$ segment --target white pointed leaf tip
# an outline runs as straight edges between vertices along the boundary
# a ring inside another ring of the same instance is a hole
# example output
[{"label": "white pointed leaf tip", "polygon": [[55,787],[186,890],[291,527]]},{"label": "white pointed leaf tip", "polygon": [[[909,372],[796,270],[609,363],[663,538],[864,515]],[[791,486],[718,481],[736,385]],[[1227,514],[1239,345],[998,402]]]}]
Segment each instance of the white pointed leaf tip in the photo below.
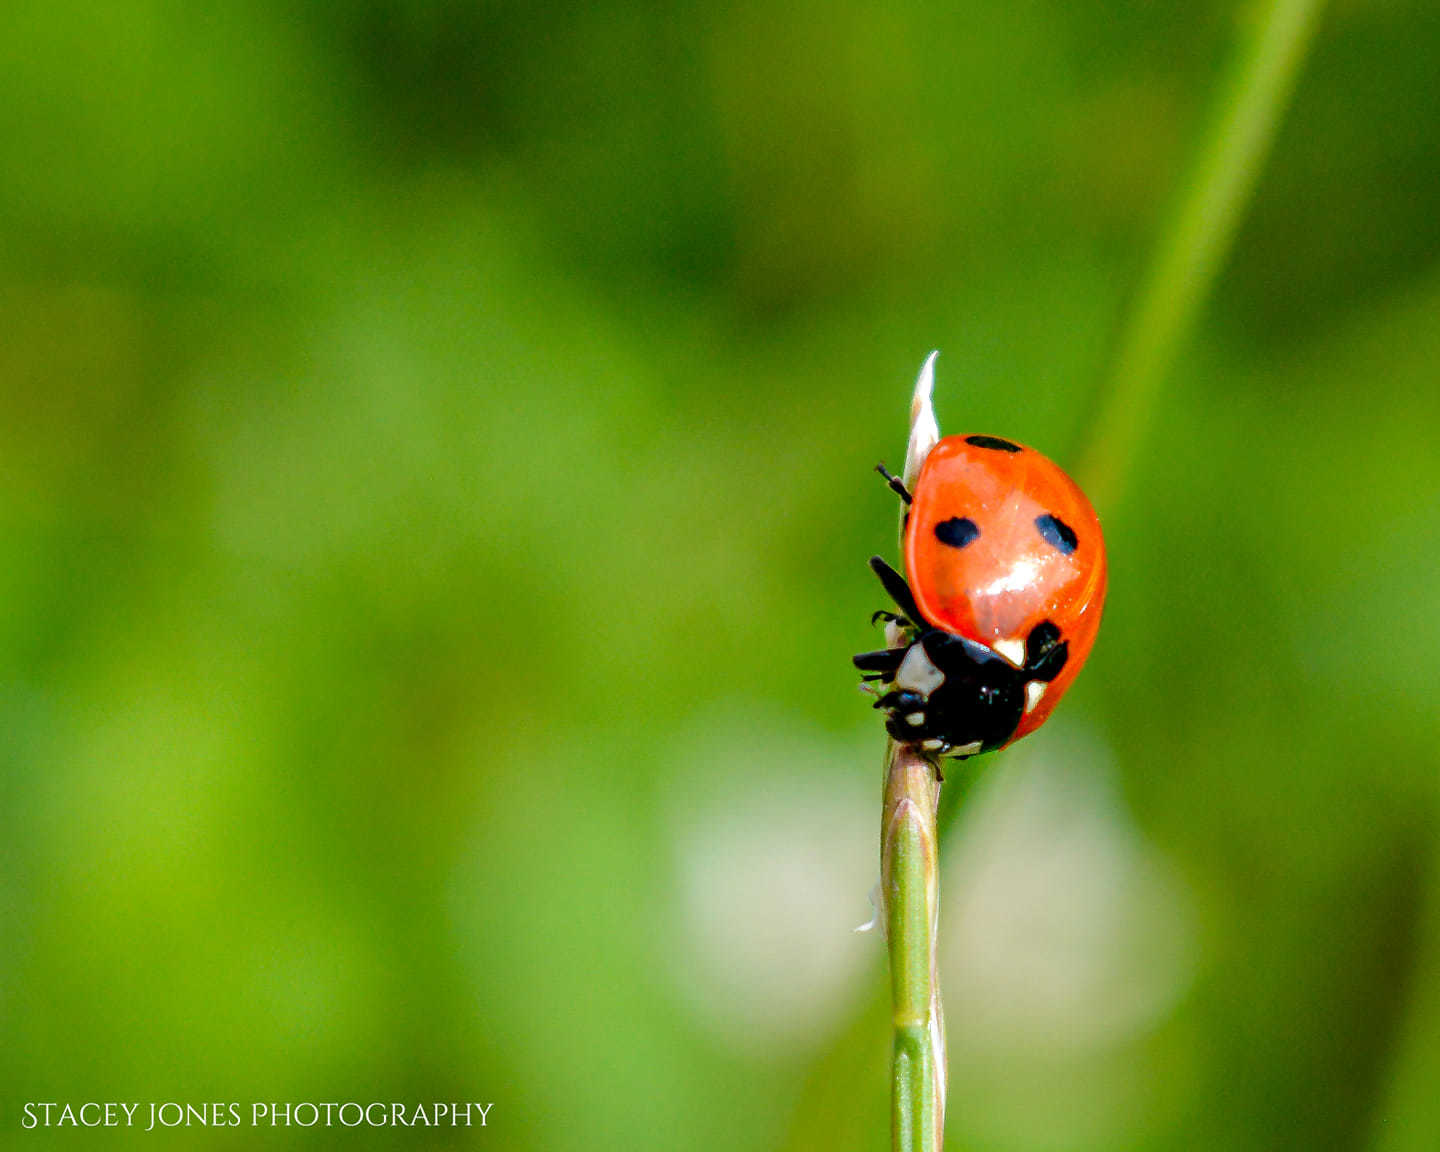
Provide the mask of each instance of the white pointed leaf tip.
[{"label": "white pointed leaf tip", "polygon": [[933,407],[934,365],[939,354],[938,350],[932,352],[925,361],[918,375],[913,396],[910,415],[910,426],[905,465],[902,478],[906,485],[913,487],[925,459],[940,437],[938,426]]}]

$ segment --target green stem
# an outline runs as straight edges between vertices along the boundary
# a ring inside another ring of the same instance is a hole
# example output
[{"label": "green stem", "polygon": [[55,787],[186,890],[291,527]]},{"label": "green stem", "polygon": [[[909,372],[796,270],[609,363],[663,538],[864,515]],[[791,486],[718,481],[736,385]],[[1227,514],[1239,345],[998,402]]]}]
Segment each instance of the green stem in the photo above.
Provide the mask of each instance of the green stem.
[{"label": "green stem", "polygon": [[1122,489],[1138,443],[1149,420],[1160,387],[1196,317],[1227,254],[1287,104],[1317,24],[1323,0],[1269,0],[1244,27],[1229,81],[1225,84],[1172,217],[1160,243],[1119,351],[1093,427],[1097,430],[1076,471],[1097,507],[1109,507]]},{"label": "green stem", "polygon": [[892,1108],[892,1141],[895,1152],[937,1152],[942,1147],[946,1072],[943,1029],[936,964],[936,938],[938,923],[938,851],[935,819],[939,788],[933,765],[911,745],[889,743],[882,827],[882,886],[891,975],[894,1040]]}]

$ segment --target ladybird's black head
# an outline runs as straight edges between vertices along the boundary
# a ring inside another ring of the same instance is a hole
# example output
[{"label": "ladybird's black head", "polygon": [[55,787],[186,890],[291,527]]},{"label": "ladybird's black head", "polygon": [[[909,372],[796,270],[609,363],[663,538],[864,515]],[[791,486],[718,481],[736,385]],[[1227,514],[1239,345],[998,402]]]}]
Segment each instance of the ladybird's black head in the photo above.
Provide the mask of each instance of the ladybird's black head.
[{"label": "ladybird's black head", "polygon": [[[870,565],[904,616],[882,611],[874,616],[904,628],[899,646],[855,656],[854,663],[871,680],[887,685],[874,706],[887,712],[886,729],[894,739],[915,743],[936,754],[962,757],[1000,748],[1011,740],[1024,714],[1039,704],[1048,684],[1062,672],[1068,658],[1068,646],[1056,624],[1046,619],[1031,629],[1025,640],[1023,667],[1018,667],[991,647],[943,629],[930,627],[921,617],[905,578],[878,557],[871,557]],[[956,521],[955,533],[963,533],[965,521]]]},{"label": "ladybird's black head", "polygon": [[894,739],[915,743],[933,753],[963,757],[1001,748],[1011,740],[1023,716],[1043,697],[1045,686],[1062,671],[1069,651],[1056,626],[1048,620],[1032,629],[1027,640],[1025,667],[1017,668],[990,647],[940,629],[925,629],[907,646],[855,657],[856,666],[873,674],[867,678],[887,680],[889,688],[874,705],[887,713],[886,729]]},{"label": "ladybird's black head", "polygon": [[[1019,672],[990,648],[939,629],[929,629],[917,639],[903,660],[895,680],[897,688],[879,699],[876,706],[888,711],[886,729],[893,738],[922,743],[939,740],[945,747],[941,751],[965,748],[968,755],[1001,747],[1011,738],[1023,713],[1025,699],[1024,682]],[[914,665],[923,673],[929,692],[919,693],[907,680],[907,664]]]}]

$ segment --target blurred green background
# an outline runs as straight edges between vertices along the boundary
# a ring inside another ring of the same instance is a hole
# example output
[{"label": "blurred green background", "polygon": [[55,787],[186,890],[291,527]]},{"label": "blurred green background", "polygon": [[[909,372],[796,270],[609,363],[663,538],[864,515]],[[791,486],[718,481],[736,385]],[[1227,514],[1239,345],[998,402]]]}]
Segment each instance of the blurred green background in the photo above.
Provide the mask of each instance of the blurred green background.
[{"label": "blurred green background", "polygon": [[[828,5],[229,0],[10,0],[0,18],[0,750],[0,1145],[150,1146],[807,1149],[886,1148],[887,1052],[880,942],[856,934],[876,872],[882,731],[849,666],[883,600],[863,561],[893,548],[895,503],[869,468],[901,459],[913,373],[937,346],[941,428],[1011,435],[1071,461],[1092,433],[1099,387],[1245,8],[1186,0]],[[1102,509],[1113,563],[1107,622],[1088,670],[1044,733],[951,775],[969,802],[944,857],[952,1151],[1440,1148],[1440,711],[1434,702],[1440,623],[1440,9],[1430,0],[1335,0],[1211,305],[1168,383],[1125,491]],[[20,1128],[23,1102],[493,1101],[485,1131],[254,1129],[43,1133]]]}]

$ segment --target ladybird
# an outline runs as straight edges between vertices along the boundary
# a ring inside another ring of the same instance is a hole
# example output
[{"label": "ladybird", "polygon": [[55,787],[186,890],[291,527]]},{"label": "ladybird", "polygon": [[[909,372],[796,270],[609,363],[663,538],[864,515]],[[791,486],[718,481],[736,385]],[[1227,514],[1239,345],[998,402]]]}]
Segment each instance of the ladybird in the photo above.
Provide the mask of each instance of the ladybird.
[{"label": "ladybird", "polygon": [[874,618],[888,621],[892,647],[853,658],[865,680],[878,683],[875,707],[884,711],[889,734],[936,756],[965,757],[1002,748],[1041,726],[1092,651],[1102,612],[1108,576],[1099,519],[1082,491],[1058,466],[1031,447],[995,436],[972,435],[941,438],[927,455],[911,492],[881,466],[877,469],[906,504],[902,549],[908,581],[877,556],[869,563],[900,612],[879,611]]}]

